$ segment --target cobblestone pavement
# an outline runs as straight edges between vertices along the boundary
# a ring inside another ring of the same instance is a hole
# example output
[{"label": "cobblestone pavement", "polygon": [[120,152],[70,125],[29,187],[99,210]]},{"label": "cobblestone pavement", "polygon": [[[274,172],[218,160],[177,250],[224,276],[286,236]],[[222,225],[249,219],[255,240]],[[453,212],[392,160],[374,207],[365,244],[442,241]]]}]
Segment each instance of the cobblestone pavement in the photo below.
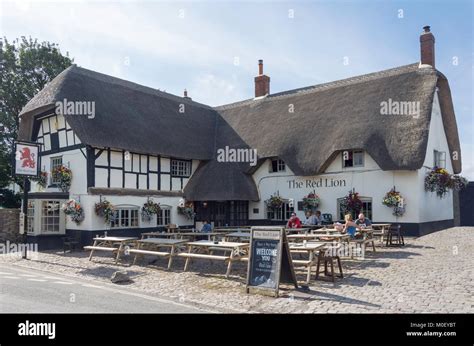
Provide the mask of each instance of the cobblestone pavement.
[{"label": "cobblestone pavement", "polygon": [[[344,279],[337,279],[335,284],[325,281],[312,281],[308,291],[296,291],[282,285],[279,298],[245,294],[246,263],[237,263],[229,280],[224,277],[226,268],[224,263],[199,260],[194,261],[187,272],[181,272],[185,262],[181,259],[174,260],[172,271],[165,271],[167,260],[161,259],[145,267],[153,258],[145,258],[132,267],[130,257],[125,256],[123,263],[115,265],[109,254],[99,255],[89,263],[86,252],[75,252],[64,255],[60,252],[44,252],[34,255],[32,260],[25,261],[12,256],[1,255],[2,260],[16,265],[100,281],[108,281],[115,270],[127,270],[133,279],[133,283],[128,285],[129,289],[152,295],[157,295],[223,312],[307,313],[458,313],[474,313],[474,227],[455,227],[421,237],[406,239],[407,246],[399,248],[378,248],[374,255],[369,250],[364,260],[343,259]],[[305,272],[297,270],[298,280],[305,280]]]}]

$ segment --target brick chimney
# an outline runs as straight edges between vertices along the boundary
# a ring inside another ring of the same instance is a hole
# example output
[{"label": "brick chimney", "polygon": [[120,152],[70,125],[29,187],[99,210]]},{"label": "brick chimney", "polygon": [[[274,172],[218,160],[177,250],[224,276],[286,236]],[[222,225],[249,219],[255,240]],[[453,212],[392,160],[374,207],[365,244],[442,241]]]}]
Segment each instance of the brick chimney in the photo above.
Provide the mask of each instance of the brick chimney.
[{"label": "brick chimney", "polygon": [[188,93],[186,89],[184,89],[184,98],[187,99],[192,100],[190,99],[192,98],[188,97]]},{"label": "brick chimney", "polygon": [[255,77],[255,97],[260,97],[269,94],[270,90],[270,77],[267,76],[263,74],[263,60],[259,60],[258,62],[259,68],[259,73],[257,77]]},{"label": "brick chimney", "polygon": [[434,45],[435,43],[435,39],[433,35],[430,31],[430,26],[423,27],[424,31],[420,36],[421,63],[423,65],[431,65],[435,69],[435,50]]}]

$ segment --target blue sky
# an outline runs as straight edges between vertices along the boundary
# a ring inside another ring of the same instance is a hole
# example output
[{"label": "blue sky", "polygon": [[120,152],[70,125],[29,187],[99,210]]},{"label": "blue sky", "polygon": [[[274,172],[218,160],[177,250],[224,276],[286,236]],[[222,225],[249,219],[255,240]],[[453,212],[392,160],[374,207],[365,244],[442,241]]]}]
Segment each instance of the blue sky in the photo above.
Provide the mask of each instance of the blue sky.
[{"label": "blue sky", "polygon": [[0,35],[12,39],[23,35],[58,43],[63,52],[68,52],[77,65],[179,95],[187,88],[189,94],[194,100],[212,105],[218,105],[253,97],[253,78],[257,72],[257,59],[264,59],[264,72],[271,77],[271,93],[335,80],[407,64],[419,61],[419,35],[424,25],[429,25],[436,38],[436,67],[446,75],[450,83],[462,146],[463,174],[474,181],[474,125],[472,108],[473,90],[473,9],[471,0],[431,1],[229,1],[170,2],[156,1],[18,1],[0,0]]}]

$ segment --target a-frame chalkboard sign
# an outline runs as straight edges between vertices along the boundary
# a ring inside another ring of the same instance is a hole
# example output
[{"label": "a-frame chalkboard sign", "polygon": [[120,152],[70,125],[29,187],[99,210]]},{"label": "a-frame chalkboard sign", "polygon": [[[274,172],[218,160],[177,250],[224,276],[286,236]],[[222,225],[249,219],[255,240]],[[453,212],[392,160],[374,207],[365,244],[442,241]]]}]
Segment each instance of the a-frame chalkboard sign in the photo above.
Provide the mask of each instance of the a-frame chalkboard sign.
[{"label": "a-frame chalkboard sign", "polygon": [[263,226],[261,227],[252,227],[251,232],[250,250],[249,254],[246,290],[248,294],[252,290],[261,290],[271,292],[278,297],[279,285],[282,282],[294,284],[295,288],[298,287],[289,248],[284,227],[277,227]]}]

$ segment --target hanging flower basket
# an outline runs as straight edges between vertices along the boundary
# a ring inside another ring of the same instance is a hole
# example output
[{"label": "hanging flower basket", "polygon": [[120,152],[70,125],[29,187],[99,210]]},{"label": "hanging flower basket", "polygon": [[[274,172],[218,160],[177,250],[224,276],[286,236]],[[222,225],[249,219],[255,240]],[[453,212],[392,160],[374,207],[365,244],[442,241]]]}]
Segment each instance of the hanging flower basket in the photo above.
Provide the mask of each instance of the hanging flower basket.
[{"label": "hanging flower basket", "polygon": [[104,200],[98,203],[95,203],[95,213],[100,217],[104,218],[105,223],[109,223],[115,219],[115,207],[108,201],[104,199]]},{"label": "hanging flower basket", "polygon": [[305,211],[309,210],[313,210],[317,208],[319,206],[320,202],[320,198],[314,191],[303,198],[303,207]]},{"label": "hanging flower basket", "polygon": [[153,216],[154,215],[158,214],[161,210],[159,203],[155,203],[152,199],[150,199],[143,205],[141,213],[142,219],[143,221],[147,221],[148,222],[152,220]]},{"label": "hanging flower basket", "polygon": [[67,167],[63,165],[60,165],[53,170],[52,174],[54,178],[58,182],[60,189],[64,192],[68,192],[71,185],[72,177],[72,170]]},{"label": "hanging flower basket", "polygon": [[74,200],[75,199],[70,199],[70,200],[62,205],[62,209],[66,215],[70,216],[71,220],[77,224],[77,225],[81,223],[84,219],[85,218],[84,211],[80,203]]},{"label": "hanging flower basket", "polygon": [[382,201],[382,204],[388,207],[393,208],[393,215],[398,216],[402,216],[405,212],[405,207],[404,200],[400,192],[396,191],[393,187],[389,192],[387,192]]},{"label": "hanging flower basket", "polygon": [[447,194],[449,190],[456,190],[458,191],[466,187],[468,183],[467,179],[458,175],[451,175],[446,169],[434,167],[425,177],[424,185],[426,191],[435,192],[439,198],[443,198]]},{"label": "hanging flower basket", "polygon": [[184,215],[188,220],[193,220],[196,214],[194,211],[194,206],[192,202],[186,202],[184,206],[178,206],[177,208],[178,214]]},{"label": "hanging flower basket", "polygon": [[348,213],[352,213],[359,214],[363,207],[363,202],[360,200],[359,195],[357,192],[349,192],[349,194],[345,197],[341,203],[341,207],[343,211],[346,215]]},{"label": "hanging flower basket", "polygon": [[45,171],[41,171],[39,177],[33,179],[42,190],[46,189],[47,185],[47,183],[48,173]]},{"label": "hanging flower basket", "polygon": [[269,199],[265,201],[267,208],[272,209],[277,209],[281,207],[283,205],[284,201],[279,195],[271,195]]}]

